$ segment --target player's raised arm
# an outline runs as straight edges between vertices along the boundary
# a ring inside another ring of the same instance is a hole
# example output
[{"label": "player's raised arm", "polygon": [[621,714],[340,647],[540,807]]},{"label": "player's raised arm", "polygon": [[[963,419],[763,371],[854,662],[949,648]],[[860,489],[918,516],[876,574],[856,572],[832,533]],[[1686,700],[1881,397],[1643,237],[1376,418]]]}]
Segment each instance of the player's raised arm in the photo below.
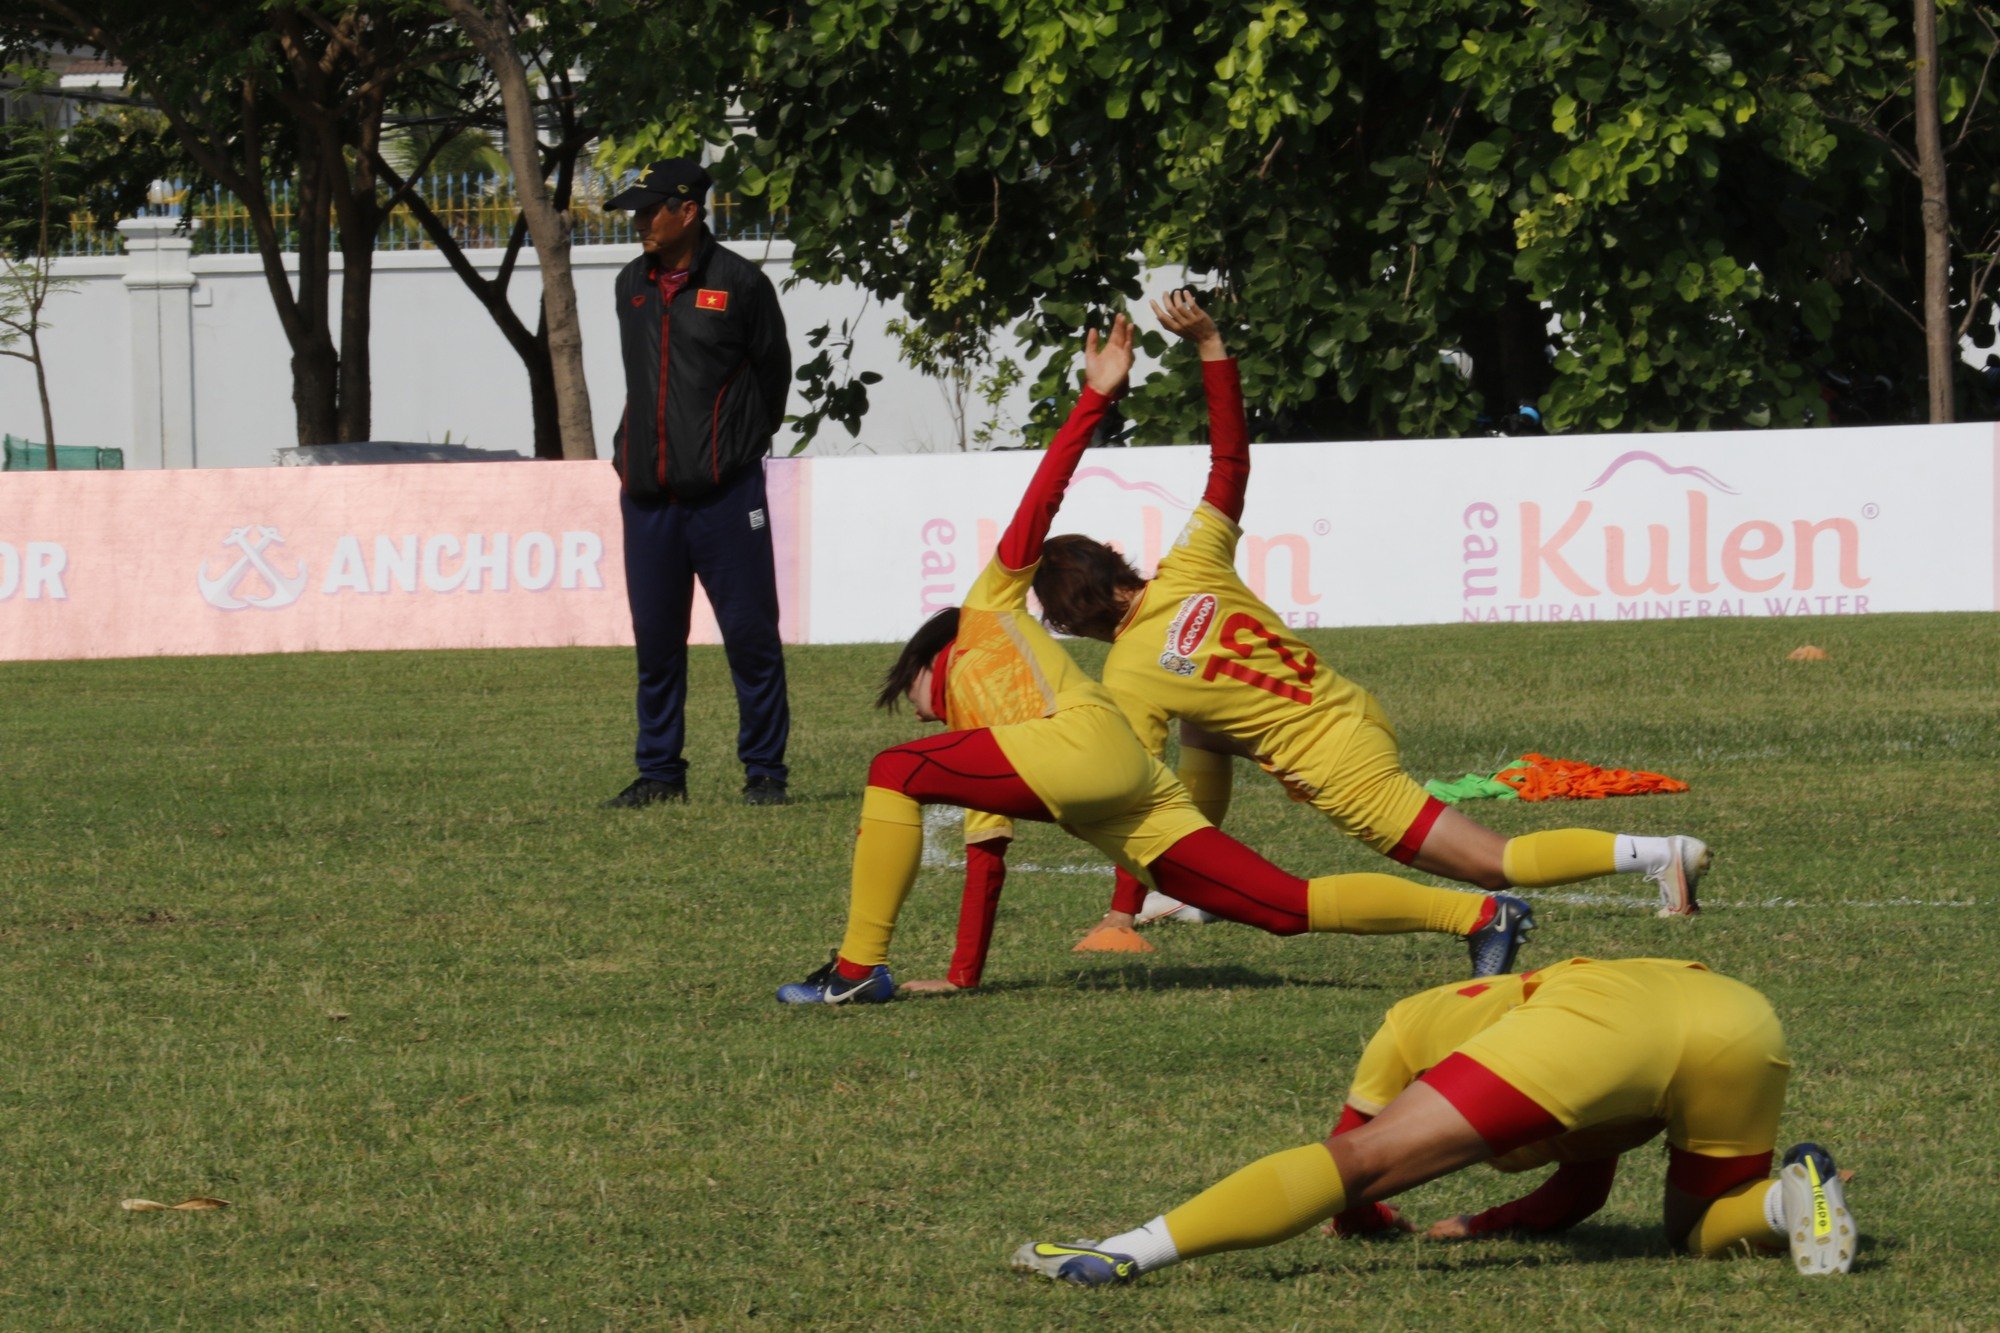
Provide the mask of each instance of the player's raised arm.
[{"label": "player's raised arm", "polygon": [[1131,324],[1123,314],[1116,317],[1108,334],[1101,340],[1096,329],[1089,330],[1084,347],[1085,386],[1067,421],[1050,444],[996,551],[1006,569],[1020,571],[1035,565],[1041,558],[1042,545],[1076,466],[1109,405],[1123,394],[1133,361]]},{"label": "player's raised arm", "polygon": [[1194,345],[1201,362],[1210,419],[1211,470],[1203,499],[1234,522],[1240,522],[1249,473],[1247,428],[1237,365],[1228,353],[1216,324],[1190,291],[1178,289],[1150,304],[1162,327]]}]

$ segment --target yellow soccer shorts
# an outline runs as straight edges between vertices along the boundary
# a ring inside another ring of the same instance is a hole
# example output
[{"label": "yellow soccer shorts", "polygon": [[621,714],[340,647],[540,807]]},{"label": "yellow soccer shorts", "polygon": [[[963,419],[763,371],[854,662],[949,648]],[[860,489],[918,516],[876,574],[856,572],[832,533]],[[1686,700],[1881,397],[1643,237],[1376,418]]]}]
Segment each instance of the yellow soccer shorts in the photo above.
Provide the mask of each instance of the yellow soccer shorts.
[{"label": "yellow soccer shorts", "polygon": [[1209,825],[1173,774],[1140,744],[1123,715],[1109,705],[1081,704],[1062,708],[1048,717],[991,728],[993,739],[1020,776],[1068,832],[1092,844],[1124,868],[1138,873],[1180,839]]},{"label": "yellow soccer shorts", "polygon": [[1767,1175],[1790,1067],[1782,1029],[1768,1002],[1752,988],[1701,969],[1665,960],[1581,961],[1554,970],[1524,1002],[1466,1041],[1422,1076],[1471,1122],[1499,1156],[1559,1133],[1663,1120],[1672,1154],[1668,1183],[1698,1197],[1713,1197],[1744,1181]]},{"label": "yellow soccer shorts", "polygon": [[1296,755],[1282,754],[1266,766],[1294,795],[1325,814],[1341,831],[1399,862],[1409,863],[1444,807],[1402,769],[1398,742],[1393,727],[1375,699],[1363,691],[1361,711],[1334,724]]}]

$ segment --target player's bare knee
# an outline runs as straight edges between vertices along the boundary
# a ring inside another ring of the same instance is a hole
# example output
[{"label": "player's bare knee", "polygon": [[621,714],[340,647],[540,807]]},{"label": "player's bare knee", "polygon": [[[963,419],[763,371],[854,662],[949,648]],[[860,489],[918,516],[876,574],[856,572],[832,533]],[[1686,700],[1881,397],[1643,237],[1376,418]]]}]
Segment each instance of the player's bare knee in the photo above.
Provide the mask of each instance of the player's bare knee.
[{"label": "player's bare knee", "polygon": [[1389,1162],[1370,1150],[1370,1139],[1357,1139],[1358,1131],[1340,1135],[1328,1135],[1324,1142],[1340,1173],[1344,1193],[1348,1206],[1371,1201],[1380,1196],[1372,1192],[1382,1183]]}]

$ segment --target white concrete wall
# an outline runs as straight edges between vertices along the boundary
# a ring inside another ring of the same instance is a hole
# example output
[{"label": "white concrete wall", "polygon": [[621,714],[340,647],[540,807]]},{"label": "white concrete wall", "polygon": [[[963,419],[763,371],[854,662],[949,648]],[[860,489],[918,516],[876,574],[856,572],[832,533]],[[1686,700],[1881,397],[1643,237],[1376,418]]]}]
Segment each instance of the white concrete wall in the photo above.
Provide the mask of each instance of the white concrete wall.
[{"label": "white concrete wall", "polygon": [[[391,251],[377,255],[373,309],[373,439],[464,444],[483,450],[533,451],[528,390],[522,365],[483,308],[434,251]],[[295,444],[288,349],[261,265],[254,255],[193,257],[190,317],[193,372],[193,458],[197,467],[268,466],[278,449]],[[135,384],[135,345],[175,337],[173,322],[145,312],[124,281],[136,257],[59,260],[58,273],[75,284],[50,302],[45,344],[59,442],[124,448],[128,468],[160,466],[158,383]],[[857,325],[856,367],[884,374],[859,441],[829,426],[807,451],[816,455],[957,451],[957,436],[941,385],[905,367],[884,327],[897,314],[851,287],[802,285],[787,291],[792,246],[782,241],[731,247],[761,262],[779,288],[796,364],[813,356],[805,335],[821,323]],[[614,276],[637,247],[594,245],[573,252],[593,410],[602,457],[622,411],[622,382],[612,304]],[[30,366],[0,357],[0,431],[39,441],[43,434]],[[512,305],[532,325],[539,293],[538,267],[532,249],[523,250],[511,288]],[[474,251],[469,257],[485,273],[498,270],[500,251]],[[1017,422],[1026,414],[1025,387],[1008,408]],[[796,442],[789,428],[778,437],[781,456]],[[804,410],[795,390],[790,412]]]}]

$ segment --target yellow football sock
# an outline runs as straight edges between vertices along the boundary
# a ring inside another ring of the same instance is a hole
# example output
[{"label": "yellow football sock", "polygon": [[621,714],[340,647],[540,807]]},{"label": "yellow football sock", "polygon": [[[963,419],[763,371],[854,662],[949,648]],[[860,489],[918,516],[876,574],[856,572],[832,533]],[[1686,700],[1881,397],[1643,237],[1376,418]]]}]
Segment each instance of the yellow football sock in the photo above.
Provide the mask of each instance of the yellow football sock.
[{"label": "yellow football sock", "polygon": [[1310,929],[1316,932],[1379,934],[1431,931],[1465,936],[1472,931],[1487,902],[1485,895],[1424,886],[1383,873],[1362,872],[1314,878],[1308,882],[1307,904]]},{"label": "yellow football sock", "polygon": [[1614,873],[1617,835],[1589,829],[1558,829],[1516,836],[1504,844],[1501,868],[1510,885],[1532,887],[1554,886]]},{"label": "yellow football sock", "polygon": [[1753,1250],[1774,1250],[1780,1248],[1782,1238],[1773,1232],[1766,1213],[1767,1195],[1779,1187],[1776,1180],[1759,1180],[1746,1183],[1716,1198],[1710,1205],[1688,1237],[1687,1246],[1690,1252],[1704,1258],[1719,1257],[1732,1253],[1742,1253],[1746,1245]]},{"label": "yellow football sock", "polygon": [[920,803],[899,792],[869,785],[864,791],[860,826],[852,866],[849,917],[839,956],[851,963],[868,967],[886,962],[888,946],[901,907],[915,879],[922,852],[922,816]]},{"label": "yellow football sock", "polygon": [[1188,792],[1199,812],[1211,823],[1219,827],[1223,822],[1230,804],[1233,779],[1232,756],[1198,748],[1183,747],[1177,769],[1177,777]]},{"label": "yellow football sock", "polygon": [[1220,1251],[1272,1244],[1299,1233],[1346,1207],[1342,1178],[1326,1146],[1316,1143],[1269,1155],[1245,1167],[1165,1215],[1166,1226],[1181,1259]]}]

